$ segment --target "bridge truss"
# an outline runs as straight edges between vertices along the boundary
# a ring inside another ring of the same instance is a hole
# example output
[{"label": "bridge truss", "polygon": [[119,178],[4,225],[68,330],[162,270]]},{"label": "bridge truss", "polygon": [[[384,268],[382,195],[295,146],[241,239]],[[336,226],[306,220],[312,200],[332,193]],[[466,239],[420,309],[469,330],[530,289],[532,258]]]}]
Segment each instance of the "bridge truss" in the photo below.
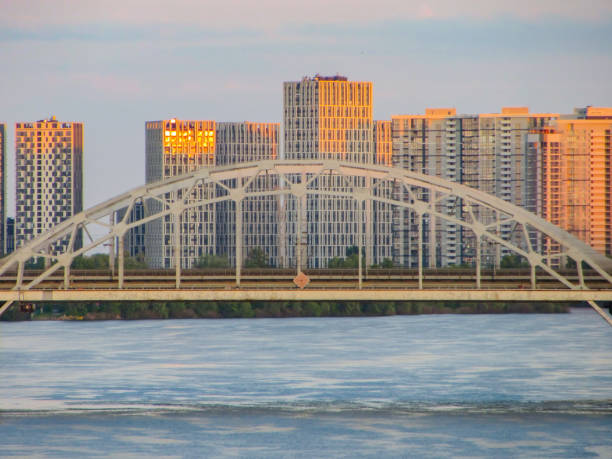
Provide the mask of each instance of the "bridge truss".
[{"label": "bridge truss", "polygon": [[[524,209],[481,191],[439,178],[393,167],[359,164],[330,160],[270,160],[211,168],[205,168],[158,182],[141,186],[77,214],[27,243],[5,259],[0,267],[0,278],[12,274],[16,279],[13,291],[28,291],[59,271],[63,269],[63,289],[71,289],[70,268],[74,258],[103,245],[111,246],[110,269],[115,267],[114,253],[117,247],[117,289],[124,289],[124,240],[127,232],[133,228],[169,216],[175,222],[180,222],[183,215],[191,209],[228,201],[235,203],[236,286],[240,287],[243,245],[242,210],[245,199],[276,195],[279,201],[293,197],[296,203],[295,265],[299,276],[305,261],[306,229],[306,203],[309,196],[346,199],[356,202],[358,253],[360,262],[371,237],[371,203],[376,202],[394,209],[409,209],[415,219],[418,278],[418,290],[423,289],[424,247],[424,220],[428,220],[431,229],[437,221],[446,221],[470,231],[474,246],[475,289],[481,289],[482,246],[484,242],[505,248],[520,256],[530,264],[530,289],[537,289],[537,271],[544,272],[571,290],[587,290],[584,271],[587,266],[612,287],[611,265],[610,260],[570,234]],[[27,262],[34,258],[46,259],[45,269],[33,279],[24,282],[24,270]],[[570,279],[559,267],[571,259],[575,264],[578,280]],[[130,219],[131,211],[138,202],[146,209],[141,219]],[[181,261],[174,263],[176,290],[181,288]],[[593,300],[588,303],[612,326],[612,321]],[[174,253],[180,253],[180,230],[174,232]],[[500,228],[509,225],[513,228],[511,238],[501,233]],[[358,288],[362,288],[362,263],[358,262]],[[206,194],[196,193],[197,187],[207,187],[213,192]],[[16,300],[7,300],[0,309],[1,314]],[[122,210],[127,210],[117,222],[116,214]],[[266,186],[260,186],[265,177]]]}]

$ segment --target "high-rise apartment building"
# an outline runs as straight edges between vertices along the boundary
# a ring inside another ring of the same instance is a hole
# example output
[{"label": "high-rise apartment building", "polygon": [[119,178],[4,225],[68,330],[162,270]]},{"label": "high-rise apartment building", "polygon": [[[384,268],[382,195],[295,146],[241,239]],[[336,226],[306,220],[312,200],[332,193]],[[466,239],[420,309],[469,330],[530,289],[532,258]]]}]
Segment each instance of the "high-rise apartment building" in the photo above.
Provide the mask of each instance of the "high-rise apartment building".
[{"label": "high-rise apartment building", "polygon": [[[562,117],[545,130],[534,130],[529,137],[531,156],[535,159],[535,186],[532,193],[535,197],[534,211],[544,218],[566,230],[588,244],[601,253],[612,256],[612,151],[611,147],[612,131],[612,108],[594,107],[587,107],[575,110],[574,115]],[[543,250],[554,252],[557,245],[546,239],[537,242],[544,245]]]},{"label": "high-rise apartment building", "polygon": [[[75,122],[61,122],[53,118],[33,122],[16,122],[15,140],[16,148],[16,194],[15,245],[17,249],[31,239],[56,225],[82,210],[83,202],[83,124]],[[67,238],[54,248],[68,244]],[[75,244],[81,244],[78,239]]]},{"label": "high-rise apartment building", "polygon": [[[529,155],[528,138],[530,132],[543,129],[560,115],[551,113],[531,114],[526,107],[504,107],[499,114],[457,115],[454,109],[427,109],[425,115],[393,116],[393,164],[410,170],[440,177],[482,190],[514,204],[525,207],[532,205],[535,201],[532,184],[533,176],[533,158]],[[425,243],[428,247],[425,263],[430,266],[446,266],[472,262],[475,254],[475,239],[471,232],[451,222],[427,218],[423,219]],[[398,263],[411,266],[416,265],[417,221],[413,211],[395,211],[401,214],[401,218],[396,218],[394,231],[395,259]],[[507,249],[484,242],[482,249],[483,263],[488,264],[499,264],[501,257],[510,253]],[[447,215],[462,217],[463,207],[459,199],[441,199],[437,205],[439,211]],[[508,239],[522,236],[514,233],[515,226],[502,223],[497,230],[501,237]],[[481,222],[492,223],[495,216],[487,209],[474,209]],[[421,199],[429,199],[428,192],[422,192]]]},{"label": "high-rise apartment building", "polygon": [[[394,209],[391,205],[373,200],[366,202],[366,214],[371,215],[371,231],[366,242],[366,256],[368,263],[374,262],[378,264],[386,260],[392,260],[393,254],[393,240],[392,236]],[[374,163],[386,166],[393,166],[392,151],[392,120],[376,120],[373,125],[374,131]],[[391,183],[377,184],[375,180],[369,185],[374,187],[375,194],[385,197],[392,197],[394,193]]]},{"label": "high-rise apartment building", "polygon": [[[209,120],[180,120],[174,119],[147,122],[145,126],[146,182],[150,183],[215,164],[216,140],[216,122]],[[182,267],[189,268],[203,255],[215,253],[215,204],[210,204],[192,208],[181,213],[178,225],[180,230],[178,241],[180,252],[176,249],[175,229],[177,224],[173,215],[154,220],[146,224],[145,239],[145,261],[152,268],[169,268],[174,266],[178,257]],[[214,196],[214,188],[210,186],[198,186],[187,199],[193,202]],[[148,211],[154,213],[161,209],[161,202],[151,199],[147,204]],[[171,192],[169,198],[175,198]]]},{"label": "high-rise apartment building", "polygon": [[[278,147],[279,123],[229,122],[219,122],[216,126],[216,166],[273,159],[278,159]],[[279,198],[275,196],[246,197],[242,202],[242,261],[246,260],[249,253],[256,248],[261,248],[265,253],[271,266],[281,266],[280,249],[283,245],[279,237],[279,228],[285,221],[279,210]],[[226,257],[231,265],[235,267],[236,255],[236,223],[235,216],[236,204],[232,200],[216,204],[216,254]],[[270,190],[278,186],[277,176],[262,175],[256,178],[250,186],[258,190]]]},{"label": "high-rise apartment building", "polygon": [[3,222],[0,226],[0,250],[2,255],[8,253],[7,248],[8,243],[6,223],[6,152],[6,124],[0,122],[0,222]]},{"label": "high-rise apartment building", "polygon": [[[531,208],[535,200],[531,186],[533,162],[528,150],[529,132],[543,130],[560,116],[555,113],[529,113],[528,107],[503,107],[501,113],[487,114],[479,114],[479,133],[480,143],[477,167],[479,171],[478,188],[520,207]],[[503,257],[512,253],[509,249],[498,245],[493,246],[483,247],[483,255],[486,264],[499,264]],[[516,225],[505,223],[496,228],[497,233],[504,239],[518,241],[524,237],[516,229]],[[485,211],[485,215],[481,215],[481,221],[491,224],[495,218],[490,211]]]},{"label": "high-rise apartment building", "polygon": [[[339,76],[328,77],[317,75],[311,78],[305,76],[301,81],[285,82],[283,90],[284,136],[284,158],[289,159],[334,159],[372,165],[376,160],[374,141],[374,123],[372,117],[372,83],[348,81],[347,77]],[[345,257],[349,246],[365,245],[367,263],[377,262],[391,255],[391,246],[378,246],[376,251],[364,238],[360,243],[357,238],[357,225],[362,224],[361,234],[374,236],[372,229],[366,232],[366,225],[372,225],[374,221],[365,210],[365,203],[360,211],[356,202],[350,199],[309,196],[304,205],[307,229],[305,233],[307,253],[300,258],[308,260],[308,266],[315,268],[326,267],[329,260],[335,257]],[[297,243],[297,200],[290,198],[285,201],[288,220],[286,262],[287,266],[295,264],[297,259],[296,247],[302,247],[304,242]],[[348,184],[338,177],[319,177],[319,185],[343,191]],[[360,187],[368,186],[364,180],[355,179],[350,185]]]},{"label": "high-rise apartment building", "polygon": [[[456,181],[459,167],[456,154],[446,154],[448,150],[452,152],[456,151],[457,131],[456,112],[455,108],[427,108],[425,115],[404,115],[392,117],[392,157],[393,165],[415,172],[437,176]],[[418,266],[418,225],[423,224],[424,266],[435,266],[437,249],[436,240],[436,221],[428,215],[421,219],[416,213],[408,209],[394,208],[393,241],[393,257],[396,264],[407,266]],[[451,260],[447,264],[456,264],[456,253],[454,248],[445,246],[439,253]],[[431,197],[428,191],[414,187],[409,191],[420,199],[427,200]],[[410,195],[406,189],[401,187],[395,190],[397,199],[405,201],[410,199]],[[444,241],[455,240],[449,236]],[[440,225],[449,225],[445,222],[439,222]],[[450,235],[450,226],[447,230]]]}]

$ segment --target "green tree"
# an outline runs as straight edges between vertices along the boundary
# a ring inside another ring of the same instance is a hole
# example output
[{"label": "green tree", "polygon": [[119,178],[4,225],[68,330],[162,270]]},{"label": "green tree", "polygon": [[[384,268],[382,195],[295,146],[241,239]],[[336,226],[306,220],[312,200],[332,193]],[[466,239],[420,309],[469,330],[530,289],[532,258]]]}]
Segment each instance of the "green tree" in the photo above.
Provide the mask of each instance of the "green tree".
[{"label": "green tree", "polygon": [[344,266],[345,259],[344,258],[334,257],[328,261],[328,268],[332,269],[343,268]]},{"label": "green tree", "polygon": [[108,255],[106,254],[97,253],[90,256],[80,255],[73,259],[71,267],[74,269],[108,269],[109,265]]},{"label": "green tree", "polygon": [[381,267],[384,268],[393,268],[394,265],[392,259],[388,258],[384,258],[381,264]]},{"label": "green tree", "polygon": [[227,318],[249,318],[254,316],[254,313],[249,302],[221,302],[218,309],[222,317]]},{"label": "green tree", "polygon": [[516,268],[529,267],[529,265],[524,258],[516,254],[512,254],[510,255],[506,255],[501,259],[500,264],[501,268]]},{"label": "green tree", "polygon": [[38,257],[36,258],[31,258],[25,265],[25,269],[35,269],[39,270],[44,269],[44,258],[42,257]]},{"label": "green tree", "polygon": [[225,257],[217,255],[207,254],[199,257],[199,258],[194,264],[194,268],[229,268],[229,261]]},{"label": "green tree", "polygon": [[[346,268],[344,269],[357,268],[359,265],[359,258],[358,249],[355,245],[347,248],[347,257],[345,258],[334,257],[328,261],[328,268],[335,269]],[[362,267],[365,267],[365,258],[362,253]]]},{"label": "green tree", "polygon": [[127,269],[146,269],[147,265],[142,258],[132,257],[128,256],[124,256],[124,268]]},{"label": "green tree", "polygon": [[259,247],[254,247],[249,253],[245,261],[244,267],[249,268],[263,268],[270,267],[268,263],[268,258],[265,252]]},{"label": "green tree", "polygon": [[[74,258],[71,267],[74,269],[109,269],[109,258],[108,254],[102,253],[97,253],[88,256],[84,255],[80,255]],[[131,257],[124,252],[124,269],[144,269],[148,267],[141,258]],[[118,267],[119,260],[116,257],[115,262],[115,267]]]}]

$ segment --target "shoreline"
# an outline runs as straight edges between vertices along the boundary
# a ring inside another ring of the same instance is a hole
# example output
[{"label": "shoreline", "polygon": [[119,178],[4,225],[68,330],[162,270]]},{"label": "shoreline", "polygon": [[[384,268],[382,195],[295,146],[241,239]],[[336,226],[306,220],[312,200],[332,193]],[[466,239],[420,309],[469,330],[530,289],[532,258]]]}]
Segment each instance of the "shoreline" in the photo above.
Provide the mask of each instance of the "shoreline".
[{"label": "shoreline", "polygon": [[32,312],[22,310],[16,306],[7,311],[0,319],[4,321],[45,320],[66,321],[129,320],[194,319],[260,318],[335,317],[369,317],[403,315],[460,314],[568,313],[573,303],[559,303],[491,302],[487,303],[442,301],[436,302],[413,301],[379,302],[366,301],[324,302],[214,302],[142,302],[46,303],[36,305]]}]

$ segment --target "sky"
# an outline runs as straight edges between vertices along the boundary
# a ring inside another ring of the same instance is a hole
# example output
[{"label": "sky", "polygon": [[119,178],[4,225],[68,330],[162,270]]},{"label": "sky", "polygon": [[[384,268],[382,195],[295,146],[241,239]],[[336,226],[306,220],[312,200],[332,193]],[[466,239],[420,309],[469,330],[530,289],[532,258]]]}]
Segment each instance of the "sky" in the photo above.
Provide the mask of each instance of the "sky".
[{"label": "sky", "polygon": [[14,215],[14,123],[56,116],[59,120],[84,122],[84,201],[87,208],[144,183],[144,121],[170,118],[281,122],[282,110],[282,82],[299,80],[304,76],[337,74],[374,83],[374,118],[388,119],[395,114],[423,113],[426,107],[456,107],[459,113],[499,112],[502,106],[529,106],[532,112],[572,113],[574,106],[612,106],[612,0],[462,0],[352,0],[215,0],[95,0],[0,0],[0,121],[8,124],[7,190],[9,215]]}]

